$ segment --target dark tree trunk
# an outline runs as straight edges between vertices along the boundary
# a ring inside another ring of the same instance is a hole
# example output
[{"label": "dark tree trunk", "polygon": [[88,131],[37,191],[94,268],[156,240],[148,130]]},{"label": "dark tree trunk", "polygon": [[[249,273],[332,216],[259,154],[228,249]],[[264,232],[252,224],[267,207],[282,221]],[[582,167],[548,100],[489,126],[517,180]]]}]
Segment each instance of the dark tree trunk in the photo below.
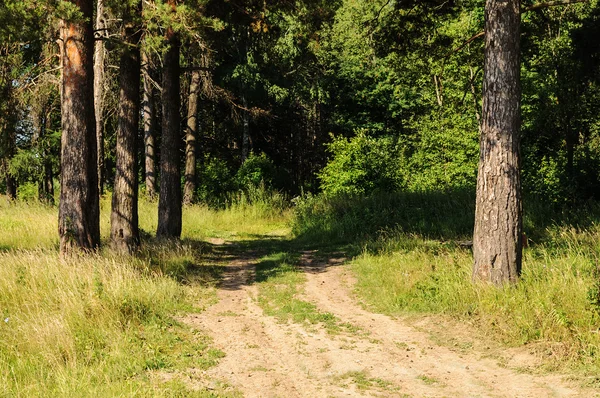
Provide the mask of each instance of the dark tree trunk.
[{"label": "dark tree trunk", "polygon": [[520,273],[522,252],[522,216],[519,141],[520,113],[520,0],[487,0],[486,4],[484,81],[483,82],[483,103],[480,144],[480,154],[477,187],[476,209],[473,248],[474,259],[473,280],[491,282],[497,285],[516,281]]},{"label": "dark tree trunk", "polygon": [[61,28],[62,50],[62,127],[61,150],[61,189],[59,211],[60,253],[65,254],[77,248],[88,250],[97,248],[100,242],[98,181],[97,166],[97,152],[93,97],[93,58],[94,42],[92,25],[93,7],[93,0],[70,0],[83,14],[82,22],[63,21]]},{"label": "dark tree trunk", "polygon": [[[104,100],[104,79],[105,57],[106,52],[103,39],[95,41],[94,56],[94,106],[97,146],[97,163],[99,192],[104,194],[104,181],[105,177],[104,168],[104,122],[103,118]],[[106,17],[104,4],[106,0],[97,0],[96,15],[96,28],[98,36],[102,37],[106,37]]]},{"label": "dark tree trunk", "polygon": [[243,108],[242,115],[243,129],[241,150],[242,148],[241,160],[243,164],[248,157],[251,149],[250,126],[250,116],[248,110],[248,104],[245,93],[242,93],[241,99]]},{"label": "dark tree trunk", "polygon": [[54,189],[53,178],[54,176],[51,162],[47,159],[44,164],[44,172],[43,191],[45,196],[44,201],[48,204],[54,205]]},{"label": "dark tree trunk", "polygon": [[12,176],[7,174],[6,177],[5,181],[6,185],[6,192],[7,198],[11,201],[12,201],[16,200],[17,196],[17,184],[16,179]]},{"label": "dark tree trunk", "polygon": [[145,175],[146,195],[152,202],[156,197],[156,147],[155,141],[156,133],[156,123],[155,104],[152,83],[150,79],[150,63],[148,55],[144,52],[142,56],[144,82],[143,103],[143,119],[144,141],[144,157]]},{"label": "dark tree trunk", "polygon": [[134,251],[139,245],[138,207],[137,150],[138,124],[140,111],[140,79],[141,67],[139,46],[141,31],[140,27],[130,22],[132,10],[141,15],[141,2],[136,5],[135,10],[127,9],[124,13],[125,30],[123,36],[126,48],[121,56],[120,67],[120,85],[119,118],[117,134],[116,161],[116,168],[111,217],[111,243],[114,249],[121,251],[130,252]]},{"label": "dark tree trunk", "polygon": [[43,172],[38,181],[38,200],[43,203],[52,204],[54,203],[54,199],[52,166],[49,158],[48,151],[44,142],[49,122],[48,111],[43,105],[41,108],[33,112],[34,124],[34,135],[33,140],[37,147],[42,158]]},{"label": "dark tree trunk", "polygon": [[5,177],[6,193],[7,198],[10,202],[16,200],[17,196],[17,184],[15,179],[9,172],[8,157],[7,159],[3,159],[1,164],[3,173]]},{"label": "dark tree trunk", "polygon": [[190,90],[188,100],[188,110],[186,132],[185,168],[185,181],[183,203],[188,205],[193,203],[196,189],[196,153],[198,122],[197,116],[198,112],[198,104],[200,84],[200,71],[193,71],[191,75]]},{"label": "dark tree trunk", "polygon": [[[181,163],[181,152],[182,138],[180,132],[180,67],[179,63],[180,43],[177,35],[170,27],[167,32],[167,40],[169,47],[165,55],[163,64],[162,99],[163,113],[160,170],[160,183],[157,236],[167,238],[174,237],[178,238],[181,234],[182,222]],[[171,0],[168,2],[175,8],[175,2]]]}]

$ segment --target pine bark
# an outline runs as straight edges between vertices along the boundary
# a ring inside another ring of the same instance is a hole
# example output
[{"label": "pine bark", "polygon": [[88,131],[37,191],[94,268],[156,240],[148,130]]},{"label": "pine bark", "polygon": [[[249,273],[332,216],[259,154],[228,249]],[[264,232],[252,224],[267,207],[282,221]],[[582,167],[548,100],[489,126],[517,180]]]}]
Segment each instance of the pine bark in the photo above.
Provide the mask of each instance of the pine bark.
[{"label": "pine bark", "polygon": [[150,60],[146,52],[142,53],[143,73],[143,119],[144,141],[144,156],[146,195],[152,202],[156,197],[156,120],[156,111],[152,84],[150,76]]},{"label": "pine bark", "polygon": [[97,147],[95,125],[93,95],[93,63],[94,41],[92,24],[93,0],[70,0],[81,10],[83,18],[78,21],[62,21],[61,36],[62,43],[61,62],[63,67],[61,88],[62,98],[61,178],[61,187],[59,211],[60,254],[67,254],[77,249],[89,250],[97,248],[100,242],[99,219],[99,201],[97,163]]},{"label": "pine bark", "polygon": [[[138,219],[138,184],[137,173],[138,169],[137,152],[138,123],[140,111],[140,82],[141,66],[139,45],[141,28],[130,22],[133,9],[127,9],[124,14],[125,27],[123,37],[126,47],[121,57],[120,64],[120,92],[116,155],[116,168],[111,216],[111,243],[113,248],[119,251],[132,252],[139,246],[140,241]],[[136,5],[135,11],[141,15],[141,2]]]},{"label": "pine bark", "polygon": [[193,203],[196,189],[196,151],[198,128],[198,106],[201,72],[199,71],[193,71],[191,74],[190,89],[188,99],[188,109],[186,130],[185,171],[185,180],[183,202],[185,206]]},{"label": "pine bark", "polygon": [[[104,40],[97,40],[94,45],[94,108],[96,128],[97,152],[97,163],[99,190],[101,194],[104,192],[104,123],[103,117],[104,103],[104,87],[105,57],[106,53]],[[97,0],[96,13],[96,27],[97,35],[102,38],[106,35],[105,28],[106,30],[105,0]]]},{"label": "pine bark", "polygon": [[473,251],[474,256],[473,277],[474,281],[484,281],[499,285],[517,281],[521,269],[522,247],[522,217],[519,140],[520,114],[520,0],[487,0],[485,15],[485,50],[482,117],[480,137],[480,154],[478,176]]},{"label": "pine bark", "polygon": [[[177,34],[169,27],[166,36],[167,42],[169,47],[164,57],[163,64],[162,95],[162,131],[160,173],[160,182],[157,237],[170,238],[179,238],[181,234],[182,222],[181,163],[181,145],[183,141],[180,132],[180,67],[179,63],[180,43]],[[169,4],[175,7],[175,2],[170,0]]]}]

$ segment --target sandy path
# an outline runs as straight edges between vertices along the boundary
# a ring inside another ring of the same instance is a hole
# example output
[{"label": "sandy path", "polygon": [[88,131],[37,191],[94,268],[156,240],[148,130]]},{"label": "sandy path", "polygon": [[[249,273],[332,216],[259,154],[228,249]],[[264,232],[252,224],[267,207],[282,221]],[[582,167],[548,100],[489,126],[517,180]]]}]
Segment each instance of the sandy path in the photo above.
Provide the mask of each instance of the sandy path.
[{"label": "sandy path", "polygon": [[569,385],[557,375],[539,376],[521,373],[498,365],[495,360],[483,358],[481,353],[471,350],[467,353],[454,351],[434,343],[426,334],[402,322],[383,315],[370,313],[357,305],[348,286],[353,282],[346,267],[339,264],[341,260],[331,259],[328,263],[315,261],[311,252],[304,252],[301,263],[307,277],[303,299],[314,303],[322,311],[332,313],[344,322],[357,326],[360,331],[356,333],[329,334],[321,328],[288,323],[278,323],[275,318],[264,315],[257,303],[257,287],[248,282],[253,281],[255,259],[234,260],[229,266],[219,292],[219,302],[200,314],[188,316],[185,321],[208,332],[213,337],[215,345],[226,353],[219,365],[199,375],[194,381],[198,387],[208,387],[217,380],[225,382],[248,397],[356,397],[360,396],[405,397],[579,397],[600,396],[591,391],[583,391]]}]

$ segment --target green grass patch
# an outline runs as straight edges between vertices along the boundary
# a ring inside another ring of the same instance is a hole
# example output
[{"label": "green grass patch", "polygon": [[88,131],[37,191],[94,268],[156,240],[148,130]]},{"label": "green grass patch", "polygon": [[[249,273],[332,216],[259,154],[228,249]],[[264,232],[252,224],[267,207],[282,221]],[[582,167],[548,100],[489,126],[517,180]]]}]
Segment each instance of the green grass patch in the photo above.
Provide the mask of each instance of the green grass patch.
[{"label": "green grass patch", "polygon": [[370,377],[366,371],[353,371],[342,374],[336,377],[337,381],[343,383],[350,382],[354,384],[358,389],[363,391],[377,389],[391,392],[400,390],[399,388],[392,383],[388,381],[384,380],[380,378],[374,378]]},{"label": "green grass patch", "polygon": [[306,280],[305,274],[297,269],[299,255],[293,255],[287,252],[280,252],[262,258],[256,266],[256,281],[259,285],[259,295],[258,302],[268,316],[273,316],[282,322],[290,321],[297,323],[311,325],[321,325],[330,333],[337,333],[344,331],[356,333],[357,329],[351,325],[340,321],[336,316],[330,313],[320,311],[314,304],[297,298],[302,292],[302,286]]}]

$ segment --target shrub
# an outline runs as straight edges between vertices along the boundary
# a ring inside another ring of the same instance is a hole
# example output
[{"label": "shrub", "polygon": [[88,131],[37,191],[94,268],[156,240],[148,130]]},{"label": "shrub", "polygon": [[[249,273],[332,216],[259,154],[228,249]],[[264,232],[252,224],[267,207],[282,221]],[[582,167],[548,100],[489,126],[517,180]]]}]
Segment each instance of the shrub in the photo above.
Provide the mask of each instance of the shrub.
[{"label": "shrub", "polygon": [[272,161],[265,153],[255,154],[252,151],[236,173],[235,180],[240,189],[246,189],[250,187],[256,188],[263,184],[267,188],[272,188],[277,179],[277,169]]},{"label": "shrub", "polygon": [[327,150],[333,156],[318,176],[324,193],[329,196],[341,194],[369,194],[373,192],[394,192],[403,188],[405,179],[402,172],[400,151],[394,138],[387,136],[378,138],[370,137],[365,130],[360,130],[355,137],[348,139],[341,137],[333,137],[333,141],[327,146]]}]

